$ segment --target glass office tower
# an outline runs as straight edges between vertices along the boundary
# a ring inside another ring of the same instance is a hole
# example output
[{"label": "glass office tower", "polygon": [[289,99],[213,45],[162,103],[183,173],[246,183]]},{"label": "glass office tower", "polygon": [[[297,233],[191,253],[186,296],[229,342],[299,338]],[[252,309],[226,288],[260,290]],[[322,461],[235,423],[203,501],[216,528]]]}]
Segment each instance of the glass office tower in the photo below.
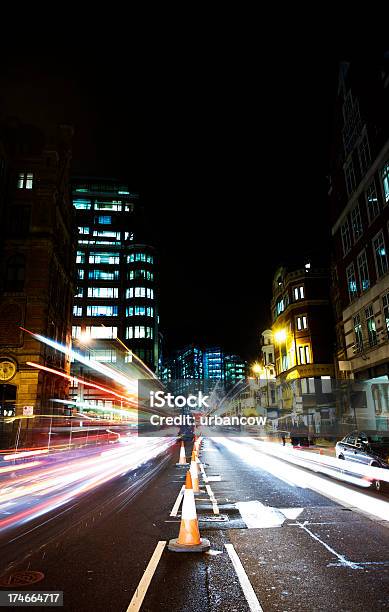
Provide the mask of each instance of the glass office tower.
[{"label": "glass office tower", "polygon": [[156,286],[156,253],[152,246],[144,243],[138,234],[139,194],[130,192],[127,186],[115,180],[78,178],[73,180],[72,192],[78,233],[76,258],[77,276],[77,289],[74,302],[73,317],[73,337],[75,341],[86,338],[94,359],[102,362],[113,363],[131,361],[131,354],[126,354],[118,339],[123,342],[155,372],[158,366],[158,304]]}]

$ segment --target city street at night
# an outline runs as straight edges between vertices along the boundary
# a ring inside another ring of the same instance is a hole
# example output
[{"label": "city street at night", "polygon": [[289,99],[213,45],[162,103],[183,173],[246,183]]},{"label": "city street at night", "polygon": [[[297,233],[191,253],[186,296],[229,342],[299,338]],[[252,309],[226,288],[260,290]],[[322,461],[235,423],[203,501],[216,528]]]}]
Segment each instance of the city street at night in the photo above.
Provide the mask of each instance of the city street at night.
[{"label": "city street at night", "polygon": [[301,33],[288,18],[275,21],[278,36],[263,36],[259,18],[219,9],[216,21],[209,15],[173,16],[171,32],[158,17],[155,33],[149,6],[147,22],[101,11],[99,28],[75,15],[62,33],[60,27],[69,10],[40,30],[21,14],[12,44],[4,45],[0,70],[0,608],[62,609],[66,612],[377,612],[389,609],[389,55],[388,37],[363,18],[364,33],[338,23],[335,12],[321,34],[316,22],[299,18]]},{"label": "city street at night", "polygon": [[[290,448],[249,438],[220,438],[204,439],[200,456],[206,478],[196,501],[201,536],[210,539],[210,551],[199,554],[170,552],[165,545],[159,561],[152,570],[152,577],[143,601],[142,610],[261,610],[322,610],[326,609],[365,610],[368,599],[372,609],[388,609],[386,594],[389,587],[389,520],[389,496],[294,465],[293,452],[287,461],[279,458],[280,452],[292,453]],[[178,447],[164,440],[159,453],[151,460],[133,469],[123,468],[123,472],[92,490],[76,494],[39,517],[1,531],[1,556],[3,573],[27,570],[43,572],[44,578],[39,584],[39,590],[63,590],[65,609],[85,611],[95,609],[119,612],[127,610],[157,545],[177,536],[181,517],[180,494],[186,470],[176,466]],[[110,450],[99,449],[99,454],[123,455],[123,449],[111,444]],[[90,482],[91,474],[77,476],[78,489]],[[1,503],[1,524],[9,514],[11,506]],[[148,440],[138,439],[138,446],[154,453],[156,448],[148,449]],[[52,494],[49,488],[38,494],[40,503]],[[311,451],[300,450],[299,462]],[[13,500],[11,487],[2,490]],[[187,443],[187,456],[192,448]],[[80,456],[72,459],[80,464]]]}]

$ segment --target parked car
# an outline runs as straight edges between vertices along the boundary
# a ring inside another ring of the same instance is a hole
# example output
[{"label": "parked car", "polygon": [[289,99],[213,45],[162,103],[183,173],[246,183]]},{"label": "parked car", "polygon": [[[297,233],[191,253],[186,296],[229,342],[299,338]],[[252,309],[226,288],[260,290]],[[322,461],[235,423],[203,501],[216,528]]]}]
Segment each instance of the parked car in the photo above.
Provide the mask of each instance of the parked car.
[{"label": "parked car", "polygon": [[[385,469],[389,469],[389,432],[383,432],[371,430],[359,431],[355,430],[344,437],[341,441],[337,442],[335,449],[337,458],[343,460],[352,461],[363,464]],[[381,490],[381,481],[375,480],[371,483],[377,490]]]}]

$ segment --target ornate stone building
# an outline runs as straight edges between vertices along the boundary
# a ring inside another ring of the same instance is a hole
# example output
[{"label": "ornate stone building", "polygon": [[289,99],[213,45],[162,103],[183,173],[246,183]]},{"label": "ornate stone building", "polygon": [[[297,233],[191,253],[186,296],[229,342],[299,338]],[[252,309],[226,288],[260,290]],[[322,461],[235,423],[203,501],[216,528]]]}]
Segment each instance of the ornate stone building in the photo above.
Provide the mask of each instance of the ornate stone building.
[{"label": "ornate stone building", "polygon": [[28,362],[69,373],[69,363],[64,355],[39,342],[25,330],[41,334],[66,345],[71,341],[72,304],[74,292],[74,236],[68,175],[71,153],[72,128],[62,125],[50,136],[35,127],[13,122],[0,125],[0,169],[1,232],[0,343],[0,433],[4,437],[21,423],[26,427],[35,415],[51,413],[53,406],[51,399],[65,397],[67,393],[67,379],[30,366]]}]

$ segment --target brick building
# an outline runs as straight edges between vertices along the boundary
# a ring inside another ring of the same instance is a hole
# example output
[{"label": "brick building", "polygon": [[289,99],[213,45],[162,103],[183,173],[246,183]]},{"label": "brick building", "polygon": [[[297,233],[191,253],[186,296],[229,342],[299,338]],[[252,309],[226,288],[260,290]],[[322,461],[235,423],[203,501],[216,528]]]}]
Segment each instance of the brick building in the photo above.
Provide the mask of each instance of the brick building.
[{"label": "brick building", "polygon": [[[0,239],[1,257],[0,318],[0,407],[1,431],[8,433],[18,422],[9,417],[31,413],[35,415],[50,412],[52,408],[51,398],[64,398],[68,392],[66,379],[29,366],[27,361],[69,372],[69,363],[64,355],[38,342],[20,327],[39,333],[64,344],[69,344],[71,339],[71,313],[74,290],[74,242],[68,172],[71,155],[72,128],[62,125],[53,134],[47,135],[37,128],[16,122],[1,124],[1,235]],[[28,419],[23,419],[23,425],[28,424]]]},{"label": "brick building", "polygon": [[337,341],[336,362],[339,378],[363,382],[366,395],[362,403],[366,412],[364,426],[373,428],[382,426],[389,414],[388,380],[389,368],[389,262],[388,258],[389,236],[389,57],[377,57],[374,61],[345,63],[340,66],[338,90],[335,114],[331,177],[329,194],[332,212],[333,274],[332,290],[336,321],[336,335]]}]

